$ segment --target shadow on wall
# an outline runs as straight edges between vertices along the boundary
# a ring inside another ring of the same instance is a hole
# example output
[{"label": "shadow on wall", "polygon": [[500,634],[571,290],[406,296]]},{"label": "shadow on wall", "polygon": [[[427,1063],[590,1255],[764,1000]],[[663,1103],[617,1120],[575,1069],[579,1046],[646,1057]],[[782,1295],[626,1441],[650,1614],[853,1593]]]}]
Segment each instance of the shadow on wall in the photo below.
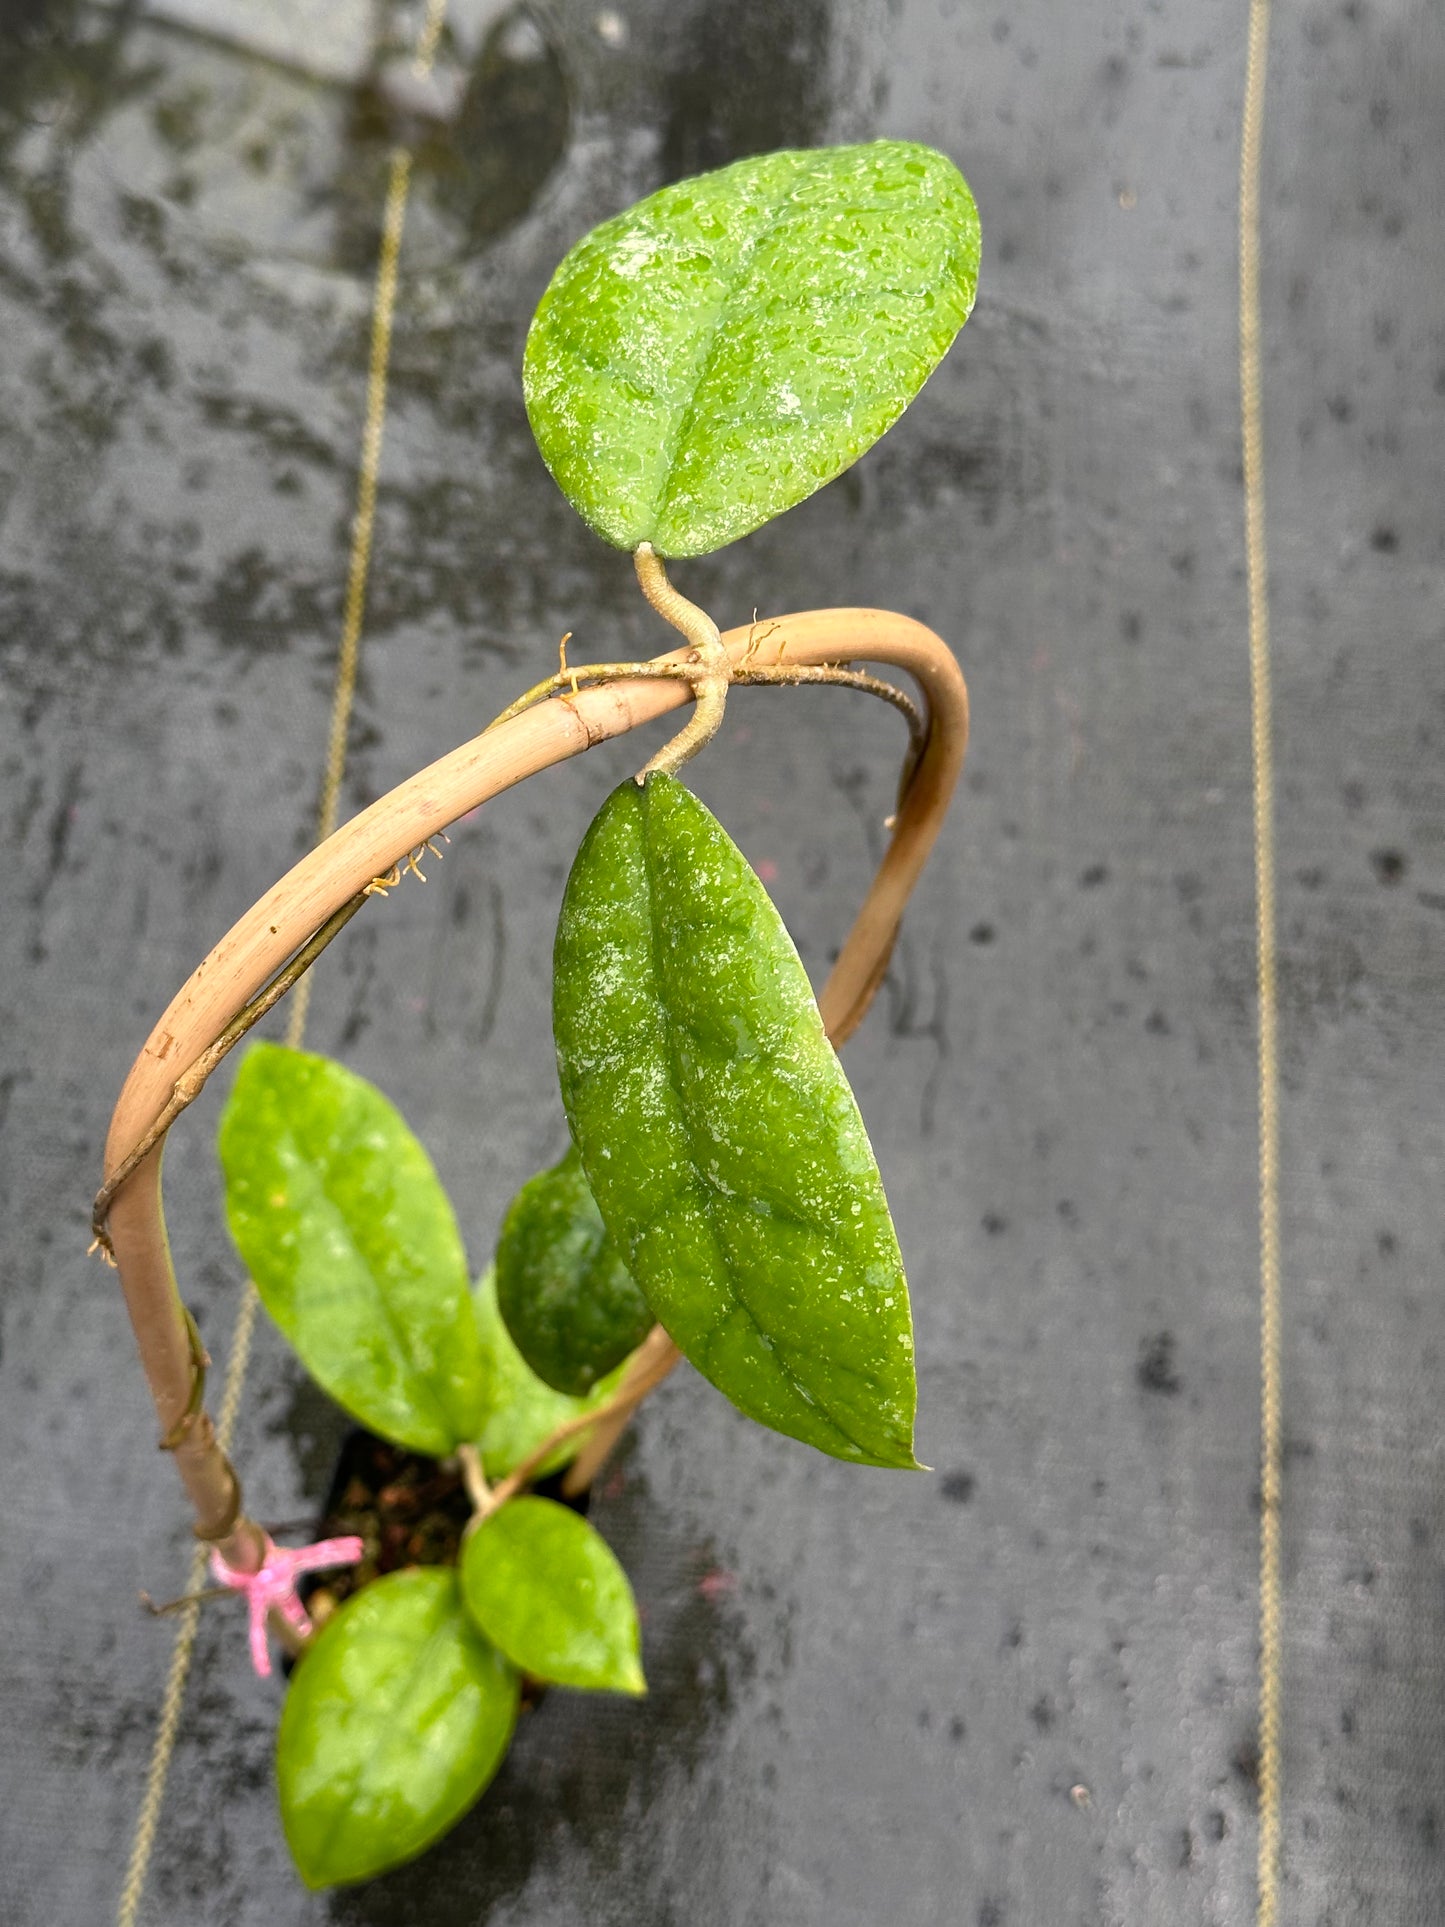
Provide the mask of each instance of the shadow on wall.
[{"label": "shadow on wall", "polygon": [[276,19],[255,4],[96,8],[31,1],[0,6],[0,170],[23,150],[26,176],[49,185],[56,229],[65,204],[64,178],[105,126],[108,169],[156,224],[171,218],[238,256],[271,255],[370,279],[375,269],[391,154],[399,144],[413,149],[414,201],[437,231],[421,237],[424,255],[448,261],[479,252],[526,214],[567,148],[572,118],[571,92],[561,53],[538,14],[520,4],[501,14],[476,46],[444,35],[433,74],[420,80],[390,17],[380,40],[339,29],[326,62],[307,62],[309,48],[275,44]]},{"label": "shadow on wall", "polygon": [[414,149],[414,183],[453,230],[463,255],[479,251],[527,214],[567,147],[571,121],[570,89],[560,52],[537,15],[518,5],[494,24],[469,68],[449,73],[454,85],[431,92],[412,84],[407,67],[386,67],[370,73],[354,91],[343,162],[336,179],[338,258],[355,273],[369,273],[376,261],[389,155],[399,142]]},{"label": "shadow on wall", "polygon": [[661,177],[665,184],[760,152],[816,145],[825,137],[831,102],[828,89],[831,22],[828,0],[796,0],[792,6],[779,7],[774,0],[742,0],[732,8],[708,8],[696,19],[680,56],[667,63]]}]

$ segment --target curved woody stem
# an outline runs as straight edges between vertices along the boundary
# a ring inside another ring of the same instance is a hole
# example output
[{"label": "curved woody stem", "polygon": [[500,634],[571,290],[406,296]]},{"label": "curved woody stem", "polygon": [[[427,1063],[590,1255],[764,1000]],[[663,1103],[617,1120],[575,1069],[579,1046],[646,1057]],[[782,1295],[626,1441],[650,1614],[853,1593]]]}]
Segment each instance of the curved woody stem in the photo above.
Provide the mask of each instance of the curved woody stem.
[{"label": "curved woody stem", "polygon": [[[108,1221],[100,1224],[113,1252],[165,1444],[173,1453],[196,1516],[195,1530],[233,1571],[254,1571],[265,1557],[265,1534],[242,1513],[239,1483],[216,1438],[199,1393],[200,1352],[171,1267],[161,1197],[163,1138],[180,1092],[189,1100],[260,994],[295,981],[302,951],[318,954],[322,936],[340,928],[339,912],[459,817],[530,776],[673,710],[712,684],[711,637],[699,635],[694,648],[657,659],[636,679],[624,676],[515,711],[371,805],[300,861],[231,929],[172,1000],[125,1080],[113,1115],[106,1150]],[[864,903],[818,1000],[830,1036],[840,1045],[859,1024],[886,971],[904,905],[933,845],[963,760],[968,730],[968,695],[957,662],[934,632],[902,615],[867,609],[835,609],[779,617],[761,638],[746,625],[716,638],[727,679],[795,681],[862,660],[906,670],[924,692],[928,724],[920,753],[911,753],[891,838]],[[696,714],[663,754],[675,754],[700,716]],[[658,563],[653,587],[675,597]],[[844,672],[853,687],[876,681]],[[678,605],[715,627],[679,595]]]}]

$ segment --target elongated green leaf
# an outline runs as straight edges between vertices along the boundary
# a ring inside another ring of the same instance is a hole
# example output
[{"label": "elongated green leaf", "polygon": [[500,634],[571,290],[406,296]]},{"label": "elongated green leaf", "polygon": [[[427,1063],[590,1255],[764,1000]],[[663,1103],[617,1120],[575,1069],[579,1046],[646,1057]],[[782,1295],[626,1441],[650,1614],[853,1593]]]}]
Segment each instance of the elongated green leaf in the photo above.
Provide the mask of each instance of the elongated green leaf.
[{"label": "elongated green leaf", "polygon": [[607,1233],[574,1146],[559,1163],[526,1183],[507,1211],[496,1253],[497,1300],[510,1334],[531,1369],[549,1386],[577,1397],[585,1394],[640,1343],[653,1323],[649,1306]]},{"label": "elongated green leaf", "polygon": [[[489,1267],[477,1285],[474,1299],[487,1377],[488,1397],[478,1416],[475,1435],[488,1479],[504,1478],[562,1424],[607,1402],[614,1395],[628,1366],[626,1359],[581,1399],[557,1392],[535,1376],[513,1343],[496,1303],[495,1267]],[[586,1441],[585,1433],[561,1444],[539,1467],[537,1477],[546,1477],[571,1461]]]},{"label": "elongated green leaf", "polygon": [[524,1673],[565,1686],[640,1694],[647,1690],[640,1660],[640,1627],[631,1588],[622,1568],[602,1537],[579,1515],[554,1501],[530,1495],[508,1502],[483,1520],[465,1541],[460,1575],[466,1606],[481,1629]]},{"label": "elongated green leaf", "polygon": [[519,1676],[464,1610],[459,1580],[452,1569],[412,1568],[375,1581],[345,1603],[319,1634],[292,1678],[278,1733],[277,1775],[284,1834],[301,1875],[312,1889],[360,1881],[410,1860],[445,1833],[473,1804],[501,1764],[515,1724],[519,1695]]},{"label": "elongated green leaf", "polygon": [[440,1457],[468,1438],[487,1394],[466,1261],[452,1210],[429,1159],[394,1107],[369,1083],[326,1058],[261,1043],[247,1053],[221,1121],[219,1145],[231,1232],[268,1310],[321,1386],[374,1432],[414,1449]]},{"label": "elongated green leaf", "polygon": [[592,231],[562,261],[533,319],[524,359],[525,405],[544,460],[575,508],[604,539],[630,550],[646,539],[664,556],[702,555],[749,532],[844,471],[897,419],[945,353],[975,299],[980,240],[977,212],[967,185],[949,159],[920,144],[880,140],[869,145],[775,152],[667,187]]},{"label": "elongated green leaf", "polygon": [[601,1214],[660,1321],[694,1365],[748,1415],[840,1458],[911,1467],[915,1393],[911,1315],[898,1247],[869,1142],[793,945],[757,877],[711,814],[675,778],[654,776],[616,789],[587,833],[567,885],[555,950],[554,1023],[564,1104]]}]

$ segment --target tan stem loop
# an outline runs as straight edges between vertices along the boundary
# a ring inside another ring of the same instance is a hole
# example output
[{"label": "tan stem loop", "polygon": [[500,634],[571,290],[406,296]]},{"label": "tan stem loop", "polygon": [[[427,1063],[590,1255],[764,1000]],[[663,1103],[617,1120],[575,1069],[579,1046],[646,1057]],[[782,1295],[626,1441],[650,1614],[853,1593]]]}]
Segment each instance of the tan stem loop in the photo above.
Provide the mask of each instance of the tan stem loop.
[{"label": "tan stem loop", "polygon": [[[534,706],[485,732],[400,785],[302,858],[226,935],[172,1000],[125,1080],[111,1123],[106,1156],[106,1180],[116,1179],[193,1069],[259,992],[352,898],[461,816],[539,771],[677,709],[691,692],[672,677],[614,682]],[[840,1044],[858,1024],[883,974],[905,903],[931,849],[962,763],[968,728],[967,692],[959,668],[940,638],[908,617],[871,609],[839,609],[780,617],[761,641],[747,625],[719,639],[731,662],[769,666],[824,667],[866,660],[911,673],[927,701],[928,735],[897,811],[891,839],[862,909],[818,1000],[831,1038]],[[109,1198],[108,1231],[163,1437],[186,1421],[174,1457],[196,1514],[198,1532],[236,1569],[253,1569],[265,1544],[260,1529],[240,1512],[235,1475],[216,1444],[203,1411],[190,1411],[196,1375],[190,1334],[171,1265],[161,1199],[162,1136],[141,1156]]]},{"label": "tan stem loop", "polygon": [[107,1226],[110,1201],[136,1167],[157,1147],[179,1115],[198,1097],[210,1075],[240,1039],[275,1006],[353,916],[362,908],[375,882],[342,906],[256,997],[250,1000],[202,1055],[174,1085],[170,1099],[137,1145],[107,1178],[93,1201],[91,1223],[94,1245],[114,1264],[114,1254]]}]

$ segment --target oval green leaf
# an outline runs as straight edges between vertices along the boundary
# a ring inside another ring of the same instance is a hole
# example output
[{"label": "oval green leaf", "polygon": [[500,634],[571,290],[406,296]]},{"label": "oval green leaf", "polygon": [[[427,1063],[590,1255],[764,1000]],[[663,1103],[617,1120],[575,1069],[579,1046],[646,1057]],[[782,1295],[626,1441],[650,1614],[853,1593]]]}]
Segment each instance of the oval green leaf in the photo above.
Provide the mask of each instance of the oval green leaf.
[{"label": "oval green leaf", "polygon": [[564,1105],[603,1219],[660,1321],[693,1364],[750,1417],[839,1458],[911,1468],[915,1388],[910,1307],[898,1247],[871,1146],[793,944],[756,875],[713,816],[675,778],[654,776],[618,787],[588,830],[568,882],[555,945],[554,1024]]},{"label": "oval green leaf", "polygon": [[580,1515],[553,1501],[530,1495],[510,1501],[483,1519],[464,1541],[460,1579],[466,1606],[483,1632],[514,1664],[533,1677],[570,1687],[640,1694],[647,1690],[640,1659],[640,1626],[631,1587],[617,1559],[600,1535]]},{"label": "oval green leaf", "polygon": [[564,257],[538,308],[526,344],[523,379],[527,411],[544,460],[573,506],[604,539],[630,551],[646,539],[664,556],[704,555],[758,527],[841,473],[892,425],[941,359],[972,309],[981,237],[973,196],[953,163],[935,150],[910,142],[878,141],[866,145],[773,152],[664,188],[591,232]]},{"label": "oval green leaf", "polygon": [[282,1711],[277,1748],[277,1775],[283,1831],[306,1885],[319,1888],[368,1879],[413,1858],[446,1832],[471,1806],[497,1771],[516,1723],[520,1681],[514,1669],[484,1636],[464,1608],[458,1576],[450,1569],[414,1568],[378,1579],[347,1601],[322,1629],[293,1676]]},{"label": "oval green leaf", "polygon": [[[486,1404],[479,1414],[474,1435],[488,1480],[498,1480],[506,1476],[564,1423],[606,1403],[617,1390],[628,1366],[626,1360],[593,1387],[588,1395],[578,1399],[551,1389],[531,1371],[510,1337],[497,1305],[495,1268],[491,1266],[477,1283],[474,1300],[489,1390]],[[543,1478],[571,1462],[587,1439],[584,1433],[560,1444],[540,1465],[535,1476]]]},{"label": "oval green leaf", "polygon": [[515,1197],[503,1224],[495,1258],[497,1300],[510,1335],[532,1371],[550,1387],[580,1398],[640,1344],[653,1323],[650,1307],[607,1233],[574,1145],[557,1165],[530,1180]]},{"label": "oval green leaf", "polygon": [[413,1449],[440,1457],[471,1436],[487,1391],[464,1251],[452,1209],[428,1156],[394,1107],[371,1084],[327,1058],[260,1043],[248,1051],[221,1119],[219,1141],[230,1229],[268,1310],[321,1387],[374,1432]]}]

